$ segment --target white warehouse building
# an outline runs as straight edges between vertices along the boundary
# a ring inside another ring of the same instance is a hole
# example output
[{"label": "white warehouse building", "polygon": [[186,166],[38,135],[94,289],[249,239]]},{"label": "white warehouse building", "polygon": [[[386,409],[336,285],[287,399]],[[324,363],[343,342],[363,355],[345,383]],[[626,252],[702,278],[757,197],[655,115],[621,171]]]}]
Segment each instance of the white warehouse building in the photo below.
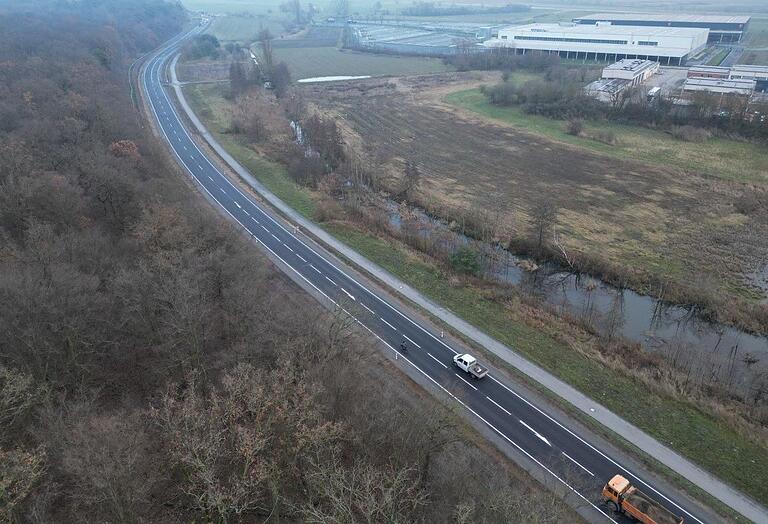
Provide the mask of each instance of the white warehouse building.
[{"label": "white warehouse building", "polygon": [[688,57],[696,54],[706,46],[710,30],[703,28],[649,27],[612,25],[606,22],[599,22],[593,25],[579,24],[532,24],[499,29],[498,37],[483,43],[489,47],[505,47],[514,48],[517,53],[524,54],[531,52],[555,53],[564,58],[613,61],[629,58],[640,58],[665,64],[683,65]]}]

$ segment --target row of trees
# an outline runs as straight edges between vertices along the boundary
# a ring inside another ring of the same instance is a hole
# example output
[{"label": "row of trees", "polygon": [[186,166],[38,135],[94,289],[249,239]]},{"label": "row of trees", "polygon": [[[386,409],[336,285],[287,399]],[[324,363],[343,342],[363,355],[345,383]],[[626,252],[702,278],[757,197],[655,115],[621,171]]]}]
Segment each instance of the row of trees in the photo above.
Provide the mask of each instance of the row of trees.
[{"label": "row of trees", "polygon": [[[582,119],[605,120],[668,129],[685,139],[692,136],[696,141],[705,135],[701,132],[692,132],[683,126],[706,128],[720,133],[733,134],[752,139],[768,139],[768,120],[763,115],[768,114],[768,104],[752,103],[745,97],[727,97],[704,93],[696,94],[690,106],[679,106],[665,98],[648,100],[642,87],[619,92],[606,105],[583,92],[583,87],[596,76],[597,70],[583,67],[569,68],[561,66],[558,56],[534,53],[522,56],[514,55],[513,49],[486,53],[466,53],[457,55],[451,59],[457,66],[505,70],[505,75],[502,83],[484,87],[483,91],[492,104],[503,106],[520,106],[523,111],[556,119]],[[542,72],[542,79],[518,83],[510,73],[516,70]]]}]

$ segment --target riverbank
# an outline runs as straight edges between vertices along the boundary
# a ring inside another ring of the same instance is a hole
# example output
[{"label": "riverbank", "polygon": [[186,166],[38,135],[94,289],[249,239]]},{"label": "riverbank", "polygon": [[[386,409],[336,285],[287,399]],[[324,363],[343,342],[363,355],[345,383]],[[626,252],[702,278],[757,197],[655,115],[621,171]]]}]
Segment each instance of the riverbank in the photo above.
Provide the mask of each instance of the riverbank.
[{"label": "riverbank", "polygon": [[[693,402],[678,392],[654,389],[659,377],[649,373],[645,383],[640,376],[630,376],[619,368],[612,369],[611,353],[602,355],[597,338],[548,313],[526,305],[512,294],[506,295],[449,274],[435,263],[389,238],[377,237],[345,220],[334,220],[324,225],[327,230],[428,296],[502,341],[513,346],[543,367],[551,371],[657,438],[759,500],[768,500],[762,486],[768,486],[768,452],[754,440],[756,434],[747,426],[737,424],[726,408],[708,406],[705,397]],[[222,113],[211,109],[221,102],[216,96],[215,87],[196,86],[186,90],[197,111],[206,121],[216,138],[258,178],[289,204],[299,206],[304,216],[313,217],[322,197],[294,185],[280,166],[264,161],[235,136],[221,133],[226,128],[216,124],[214,116]]]}]

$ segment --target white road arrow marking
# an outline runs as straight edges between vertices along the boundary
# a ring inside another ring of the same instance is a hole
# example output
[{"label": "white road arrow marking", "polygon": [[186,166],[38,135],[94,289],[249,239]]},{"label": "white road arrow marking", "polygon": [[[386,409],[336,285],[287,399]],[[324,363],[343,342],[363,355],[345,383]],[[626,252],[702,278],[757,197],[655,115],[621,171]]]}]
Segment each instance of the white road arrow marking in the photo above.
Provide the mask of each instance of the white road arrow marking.
[{"label": "white road arrow marking", "polygon": [[523,421],[519,419],[519,421],[522,425],[528,429],[538,438],[551,447],[551,443],[543,436]]}]

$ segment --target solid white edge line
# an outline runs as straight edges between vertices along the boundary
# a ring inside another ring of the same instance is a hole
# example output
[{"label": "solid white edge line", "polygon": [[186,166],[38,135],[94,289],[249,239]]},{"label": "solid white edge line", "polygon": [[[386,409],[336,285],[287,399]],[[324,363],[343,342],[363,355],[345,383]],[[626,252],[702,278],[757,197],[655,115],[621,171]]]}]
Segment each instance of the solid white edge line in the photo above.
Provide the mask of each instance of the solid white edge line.
[{"label": "solid white edge line", "polygon": [[511,412],[510,412],[502,406],[488,396],[486,396],[487,399],[495,405],[501,410],[505,412],[508,415],[512,416]]},{"label": "solid white edge line", "polygon": [[566,453],[563,451],[561,451],[562,454],[571,461],[593,477],[596,476],[592,472],[582,465],[577,461],[571,457]]},{"label": "solid white edge line", "polygon": [[457,373],[455,373],[455,376],[465,383],[474,390],[477,391],[477,387],[476,387],[463,378]]},{"label": "solid white edge line", "polygon": [[429,356],[439,364],[443,366],[446,369],[448,369],[448,366],[432,355],[431,353],[427,352],[428,357]]}]

